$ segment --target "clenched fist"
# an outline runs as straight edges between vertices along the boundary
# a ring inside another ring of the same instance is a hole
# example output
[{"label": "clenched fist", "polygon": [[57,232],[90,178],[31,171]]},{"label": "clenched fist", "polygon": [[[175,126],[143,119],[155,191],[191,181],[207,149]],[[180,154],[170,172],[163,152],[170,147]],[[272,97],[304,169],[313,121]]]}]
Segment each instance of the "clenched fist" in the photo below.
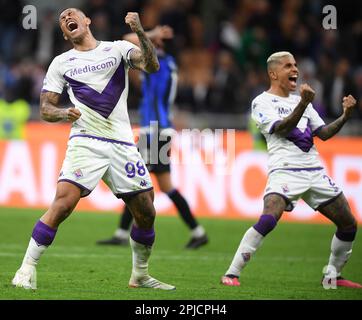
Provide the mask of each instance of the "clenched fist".
[{"label": "clenched fist", "polygon": [[129,25],[132,31],[136,33],[140,31],[143,31],[143,28],[140,21],[139,16],[137,12],[128,12],[125,18],[125,23]]},{"label": "clenched fist", "polygon": [[300,89],[301,101],[307,105],[313,101],[315,95],[315,91],[307,84],[302,84],[300,87]]},{"label": "clenched fist", "polygon": [[348,96],[343,98],[342,106],[343,106],[344,115],[348,117],[350,116],[353,110],[356,105],[356,100],[352,95],[348,95]]},{"label": "clenched fist", "polygon": [[64,116],[64,120],[69,122],[73,122],[80,118],[81,114],[81,112],[77,109],[73,107],[70,107],[65,110]]}]

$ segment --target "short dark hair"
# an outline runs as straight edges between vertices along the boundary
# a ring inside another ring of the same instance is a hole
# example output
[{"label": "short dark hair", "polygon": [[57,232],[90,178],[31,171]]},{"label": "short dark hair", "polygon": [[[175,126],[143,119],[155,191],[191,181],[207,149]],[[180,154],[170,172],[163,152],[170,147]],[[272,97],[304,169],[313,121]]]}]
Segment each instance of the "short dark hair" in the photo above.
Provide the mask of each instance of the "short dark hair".
[{"label": "short dark hair", "polygon": [[61,14],[65,11],[71,9],[81,13],[81,14],[85,16],[83,17],[86,17],[86,15],[82,10],[78,8],[71,7],[69,8],[65,8],[60,11],[59,16],[59,18]]}]

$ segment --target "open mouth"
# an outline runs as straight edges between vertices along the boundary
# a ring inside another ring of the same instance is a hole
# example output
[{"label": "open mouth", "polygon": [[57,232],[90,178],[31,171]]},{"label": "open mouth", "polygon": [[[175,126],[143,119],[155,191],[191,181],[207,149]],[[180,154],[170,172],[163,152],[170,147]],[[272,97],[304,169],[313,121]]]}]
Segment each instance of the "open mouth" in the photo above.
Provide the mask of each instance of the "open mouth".
[{"label": "open mouth", "polygon": [[289,81],[293,83],[294,84],[298,83],[297,82],[297,80],[298,76],[296,75],[291,76],[289,77]]},{"label": "open mouth", "polygon": [[73,31],[77,30],[78,26],[76,22],[72,21],[71,20],[68,24],[67,22],[67,27],[69,31],[73,32]]}]

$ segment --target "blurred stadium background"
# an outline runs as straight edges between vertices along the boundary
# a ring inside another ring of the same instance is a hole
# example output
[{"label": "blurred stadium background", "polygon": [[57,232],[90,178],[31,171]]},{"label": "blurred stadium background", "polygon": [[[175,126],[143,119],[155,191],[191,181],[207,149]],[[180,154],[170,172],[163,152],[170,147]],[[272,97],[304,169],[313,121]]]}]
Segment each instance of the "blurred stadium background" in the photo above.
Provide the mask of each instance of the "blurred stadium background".
[{"label": "blurred stadium background", "polygon": [[[342,130],[345,135],[361,135],[362,105],[362,7],[358,1],[290,0],[155,0],[151,1],[141,0],[110,1],[104,0],[62,0],[58,1],[38,0],[1,0],[0,27],[0,98],[5,99],[23,98],[32,106],[30,120],[38,120],[39,92],[46,69],[52,58],[70,48],[69,43],[64,41],[58,25],[58,17],[60,10],[70,6],[82,8],[92,20],[91,28],[96,38],[104,40],[117,40],[130,29],[123,22],[127,11],[139,11],[145,29],[149,29],[158,24],[167,24],[174,28],[176,38],[173,50],[179,65],[179,86],[175,109],[184,116],[176,118],[187,127],[230,128],[246,130],[250,101],[268,86],[265,68],[266,58],[273,52],[280,50],[289,50],[296,56],[302,77],[299,81],[308,81],[316,90],[315,106],[323,117],[332,119],[340,114],[340,103],[342,95],[347,92],[359,98],[359,104],[353,120]],[[38,12],[37,30],[24,30],[22,26],[22,7],[27,4],[35,5]],[[327,4],[335,5],[338,13],[337,30],[324,30],[322,26],[322,9]],[[133,83],[135,88],[129,98],[130,111],[137,110],[137,83]],[[137,121],[135,112],[131,112],[133,119]]]},{"label": "blurred stadium background", "polygon": [[[178,130],[186,128],[236,129],[235,158],[225,166],[205,165],[202,160],[210,145],[193,146],[187,135],[175,140],[176,153],[192,157],[197,163],[173,164],[173,181],[184,193],[198,216],[204,217],[257,219],[262,209],[262,195],[266,177],[266,153],[258,145],[258,136],[249,124],[249,111],[251,100],[268,87],[268,79],[265,71],[266,59],[273,51],[287,50],[295,54],[301,75],[299,81],[307,81],[317,93],[313,104],[327,123],[340,115],[342,96],[352,94],[358,99],[358,105],[352,118],[335,138],[325,143],[316,142],[329,173],[343,189],[358,220],[362,224],[362,7],[359,1],[287,0],[127,0],[119,1],[97,0],[0,0],[0,207],[0,219],[4,218],[2,226],[25,222],[29,233],[35,218],[33,214],[27,219],[15,209],[8,211],[7,207],[45,209],[53,199],[58,172],[64,155],[69,128],[68,124],[47,124],[39,120],[39,94],[48,65],[55,56],[71,48],[64,40],[58,25],[58,16],[61,10],[68,7],[80,7],[92,20],[91,30],[98,40],[117,40],[130,29],[123,23],[127,11],[138,11],[145,30],[160,24],[170,25],[175,31],[175,40],[171,50],[177,59],[179,70],[178,92],[173,110],[175,126]],[[210,247],[210,257],[220,262],[211,272],[222,273],[244,231],[235,229],[232,240],[230,231],[236,224],[224,222],[217,230],[217,223],[205,223],[218,240],[232,242],[224,255],[217,253],[225,249]],[[122,204],[101,184],[88,198],[81,201],[77,210],[119,213]],[[137,105],[140,98],[139,77],[133,70],[130,78],[129,111],[132,123],[137,126],[138,120]],[[301,202],[293,213],[285,216],[283,220],[314,222],[327,222]],[[1,230],[2,235],[15,242],[21,242],[16,259],[2,247],[0,257],[13,257],[13,264],[9,266],[8,279],[20,258],[29,235],[16,239],[10,231]],[[37,8],[37,30],[26,30],[22,27],[23,7],[29,3]],[[331,4],[337,8],[337,30],[326,30],[322,28],[323,6]],[[227,146],[221,143],[228,136],[226,132],[216,140],[212,134],[209,140],[216,157],[229,157]],[[167,197],[157,191],[155,203],[160,215],[176,215]],[[94,235],[104,236],[116,227],[116,218],[108,217],[102,231],[94,229]],[[358,276],[358,264],[361,260],[361,246],[357,247],[352,270]],[[273,284],[268,292],[255,297],[273,298]],[[70,105],[65,93],[61,100],[65,107]],[[284,227],[287,237],[296,226]],[[326,260],[330,239],[325,238]],[[96,241],[87,234],[85,238],[89,243]],[[225,298],[239,298],[233,292]],[[328,230],[332,235],[333,227],[329,225]],[[42,211],[31,211],[39,216]],[[161,219],[161,223],[167,229],[167,224]],[[294,298],[287,293],[282,297]],[[97,219],[97,226],[101,225],[101,219]]]}]

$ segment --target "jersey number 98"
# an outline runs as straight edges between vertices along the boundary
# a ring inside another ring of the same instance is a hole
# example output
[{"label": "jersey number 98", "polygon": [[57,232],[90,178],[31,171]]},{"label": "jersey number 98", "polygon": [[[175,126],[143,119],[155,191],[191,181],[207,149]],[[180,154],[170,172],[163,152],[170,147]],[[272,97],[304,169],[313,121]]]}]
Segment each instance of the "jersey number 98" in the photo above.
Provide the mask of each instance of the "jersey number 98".
[{"label": "jersey number 98", "polygon": [[137,161],[136,166],[135,164],[131,162],[127,162],[125,166],[125,170],[127,174],[127,177],[132,178],[136,176],[137,173],[140,176],[144,176],[146,172],[146,170],[143,163],[141,161]]}]

